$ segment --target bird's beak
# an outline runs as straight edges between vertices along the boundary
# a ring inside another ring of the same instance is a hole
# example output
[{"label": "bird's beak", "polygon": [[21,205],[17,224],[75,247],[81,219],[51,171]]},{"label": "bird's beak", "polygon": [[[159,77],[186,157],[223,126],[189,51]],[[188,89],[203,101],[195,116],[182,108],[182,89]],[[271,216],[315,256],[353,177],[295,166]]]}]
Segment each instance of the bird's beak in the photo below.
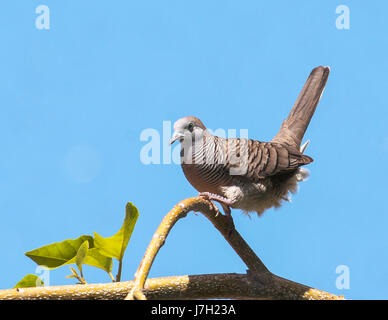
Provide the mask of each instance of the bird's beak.
[{"label": "bird's beak", "polygon": [[170,145],[174,143],[175,141],[180,140],[184,138],[184,135],[180,133],[176,132],[175,131],[171,139],[170,140]]}]

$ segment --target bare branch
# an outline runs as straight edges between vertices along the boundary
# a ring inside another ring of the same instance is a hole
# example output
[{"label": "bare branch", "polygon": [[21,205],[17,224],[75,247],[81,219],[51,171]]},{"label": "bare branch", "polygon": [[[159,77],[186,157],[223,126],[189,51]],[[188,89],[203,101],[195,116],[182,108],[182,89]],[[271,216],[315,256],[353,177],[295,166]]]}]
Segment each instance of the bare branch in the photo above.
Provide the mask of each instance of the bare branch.
[{"label": "bare branch", "polygon": [[292,296],[291,292],[295,293],[294,298],[299,299],[313,290],[309,287],[284,279],[272,274],[265,266],[259,258],[235,229],[230,230],[230,222],[227,217],[219,213],[211,202],[201,197],[195,197],[186,199],[177,204],[164,218],[155,233],[135,274],[134,285],[131,289],[126,299],[131,300],[135,299],[144,300],[146,299],[145,293],[143,289],[152,264],[158,252],[163,245],[169,233],[177,221],[186,216],[188,212],[193,211],[200,212],[205,215],[220,232],[227,241],[248,267],[248,276],[251,281],[255,282],[255,286],[261,284],[260,293],[266,292],[266,297],[270,299],[275,297],[281,299]]},{"label": "bare branch", "polygon": [[[279,277],[275,276],[274,281],[272,286],[263,285],[263,282],[250,275],[233,274],[213,274],[167,277],[148,279],[145,284],[144,292],[149,300],[172,299],[273,299],[292,299],[315,300],[335,300],[343,298],[319,290],[313,289]],[[134,286],[134,281],[127,281],[125,282],[79,285],[72,285],[0,290],[0,300],[15,300],[19,299],[30,300],[122,300]]]}]

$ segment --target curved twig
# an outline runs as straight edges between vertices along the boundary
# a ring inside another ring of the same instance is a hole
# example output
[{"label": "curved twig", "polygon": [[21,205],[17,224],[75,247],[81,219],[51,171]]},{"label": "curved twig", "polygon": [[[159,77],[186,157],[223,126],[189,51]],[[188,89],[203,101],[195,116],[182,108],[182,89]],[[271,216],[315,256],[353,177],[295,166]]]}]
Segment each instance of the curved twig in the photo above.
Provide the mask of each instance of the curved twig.
[{"label": "curved twig", "polygon": [[[313,292],[319,293],[322,298],[339,298],[339,297],[284,279],[273,274],[268,270],[259,258],[235,229],[231,230],[228,218],[221,214],[217,214],[213,204],[209,201],[201,197],[192,197],[184,200],[177,204],[164,218],[155,233],[135,274],[134,284],[126,298],[129,300],[137,299],[142,300],[146,299],[143,289],[151,267],[154,260],[158,252],[163,245],[169,233],[177,221],[186,216],[188,212],[193,211],[200,212],[205,215],[220,232],[235,251],[249,268],[247,276],[252,287],[259,288],[266,298],[291,299],[304,299]],[[263,294],[259,297],[263,298]],[[259,296],[255,295],[256,299]]]}]

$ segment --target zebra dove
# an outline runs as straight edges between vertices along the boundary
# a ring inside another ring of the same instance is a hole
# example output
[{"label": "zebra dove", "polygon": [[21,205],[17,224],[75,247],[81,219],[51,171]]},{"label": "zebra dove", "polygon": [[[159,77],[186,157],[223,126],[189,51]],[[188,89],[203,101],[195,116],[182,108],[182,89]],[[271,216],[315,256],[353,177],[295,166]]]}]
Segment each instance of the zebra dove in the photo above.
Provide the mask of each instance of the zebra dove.
[{"label": "zebra dove", "polygon": [[298,182],[303,181],[308,175],[308,170],[301,167],[312,162],[312,158],[303,154],[308,142],[301,146],[303,137],[323,92],[330,71],[329,67],[320,66],[313,69],[287,118],[283,123],[277,135],[269,142],[263,142],[250,139],[238,138],[224,138],[212,135],[198,118],[190,116],[177,120],[174,125],[174,131],[170,144],[178,140],[181,144],[181,166],[187,179],[193,187],[199,191],[199,195],[218,202],[221,204],[226,214],[230,217],[230,208],[242,209],[245,213],[256,212],[259,216],[267,209],[272,207],[279,208],[284,200],[289,200],[289,193],[296,193]]}]

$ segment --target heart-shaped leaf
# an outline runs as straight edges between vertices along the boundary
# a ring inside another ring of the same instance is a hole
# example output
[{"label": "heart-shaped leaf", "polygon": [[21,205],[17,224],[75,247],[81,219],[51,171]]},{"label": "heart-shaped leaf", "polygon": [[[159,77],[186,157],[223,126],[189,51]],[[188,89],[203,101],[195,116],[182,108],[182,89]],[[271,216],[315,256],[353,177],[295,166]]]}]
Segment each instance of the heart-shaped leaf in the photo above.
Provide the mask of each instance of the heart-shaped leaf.
[{"label": "heart-shaped leaf", "polygon": [[83,263],[92,266],[97,267],[104,270],[108,273],[112,272],[113,263],[112,258],[102,255],[97,248],[92,248],[88,250],[88,253]]},{"label": "heart-shaped leaf", "polygon": [[83,235],[76,239],[70,239],[59,242],[53,243],[39,248],[25,253],[25,255],[30,258],[39,265],[42,265],[52,269],[59,267],[66,264],[75,263],[75,259],[73,259],[76,255],[81,245],[87,240],[89,244],[89,247],[93,247],[93,238],[87,235]]},{"label": "heart-shaped leaf", "polygon": [[126,212],[124,221],[122,226],[118,232],[114,235],[110,237],[105,238],[94,232],[94,245],[99,251],[103,255],[107,257],[115,258],[120,261],[121,261],[124,255],[125,250],[127,246],[135,225],[139,215],[137,208],[131,203],[129,201],[126,206]]},{"label": "heart-shaped leaf", "polygon": [[[100,268],[109,273],[111,272],[113,265],[112,258],[104,256],[94,247],[94,241],[92,237],[87,235],[84,235],[78,238],[66,240],[48,245],[42,247],[25,253],[26,255],[39,265],[44,265],[51,269],[57,268],[63,265],[72,264],[85,264]],[[86,247],[86,242],[89,248],[85,254],[85,248],[81,249],[82,244]],[[78,257],[78,263],[76,262]]]}]

